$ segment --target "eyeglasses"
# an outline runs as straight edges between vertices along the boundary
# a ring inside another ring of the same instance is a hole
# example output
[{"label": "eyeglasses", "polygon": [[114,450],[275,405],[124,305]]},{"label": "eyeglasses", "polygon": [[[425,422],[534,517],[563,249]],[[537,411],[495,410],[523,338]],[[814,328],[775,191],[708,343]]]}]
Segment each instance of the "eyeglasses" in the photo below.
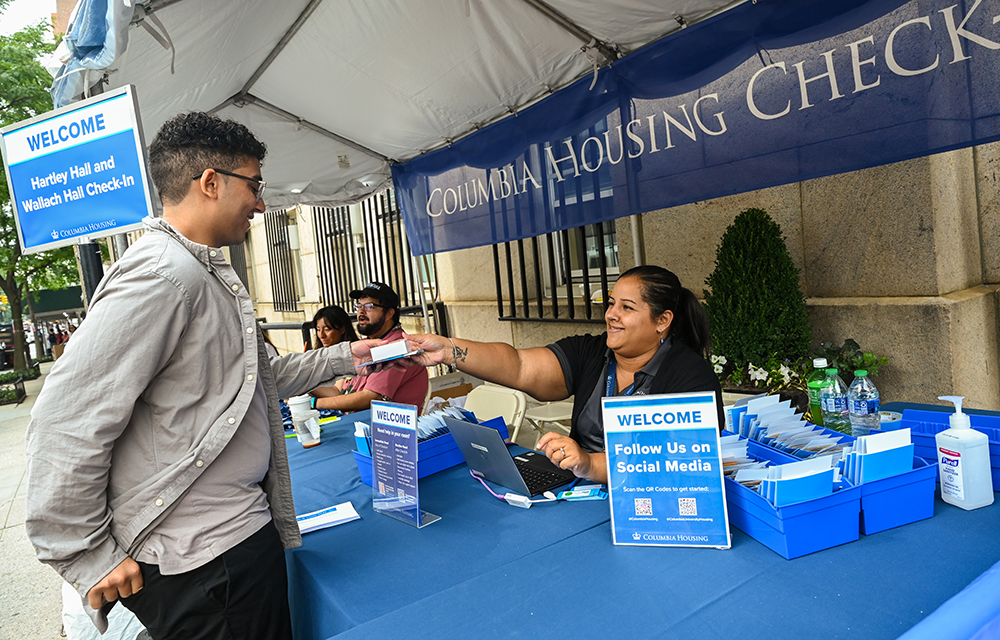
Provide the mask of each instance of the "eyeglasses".
[{"label": "eyeglasses", "polygon": [[[211,168],[217,173],[243,179],[256,184],[255,196],[257,202],[261,202],[265,191],[266,185],[265,181],[215,168]],[[197,180],[201,178],[204,172],[200,174],[193,176],[192,180]]]},{"label": "eyeglasses", "polygon": [[378,304],[369,302],[368,303],[358,304],[355,305],[355,312],[359,312],[362,310],[369,312],[375,307],[384,308],[386,306]]}]

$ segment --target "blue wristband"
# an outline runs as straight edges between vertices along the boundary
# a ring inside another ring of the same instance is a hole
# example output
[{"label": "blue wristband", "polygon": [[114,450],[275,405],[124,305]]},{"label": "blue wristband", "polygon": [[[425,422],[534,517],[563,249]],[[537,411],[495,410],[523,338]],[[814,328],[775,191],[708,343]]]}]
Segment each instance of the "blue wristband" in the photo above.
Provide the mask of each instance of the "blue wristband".
[{"label": "blue wristband", "polygon": [[316,404],[317,398],[315,397],[311,397],[310,402],[311,409],[316,409]]}]

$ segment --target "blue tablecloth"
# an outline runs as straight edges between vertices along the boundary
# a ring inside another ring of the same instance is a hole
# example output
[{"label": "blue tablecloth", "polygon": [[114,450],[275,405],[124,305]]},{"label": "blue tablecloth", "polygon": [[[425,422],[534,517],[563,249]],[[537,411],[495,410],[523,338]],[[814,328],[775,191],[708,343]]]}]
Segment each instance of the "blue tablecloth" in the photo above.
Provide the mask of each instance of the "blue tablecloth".
[{"label": "blue tablecloth", "polygon": [[421,506],[443,520],[419,530],[371,511],[371,488],[361,484],[352,455],[351,417],[324,428],[323,445],[306,451],[289,439],[289,451],[297,509],[300,514],[350,499],[363,519],[304,536],[304,547],[288,551],[291,607],[296,640],[408,636],[414,638],[461,637],[496,638],[537,636],[714,639],[897,638],[1000,560],[1000,504],[968,513],[937,500],[935,518],[862,538],[857,542],[787,561],[734,528],[732,550],[612,546],[607,502],[541,504],[524,511],[495,499],[470,477],[464,464],[420,481]]}]

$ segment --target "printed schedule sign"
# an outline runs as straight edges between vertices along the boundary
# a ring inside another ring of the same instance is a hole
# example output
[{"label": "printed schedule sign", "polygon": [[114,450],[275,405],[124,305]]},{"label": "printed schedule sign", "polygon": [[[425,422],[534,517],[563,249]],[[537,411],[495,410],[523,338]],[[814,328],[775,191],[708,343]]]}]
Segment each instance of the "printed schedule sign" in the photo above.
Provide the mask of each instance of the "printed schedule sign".
[{"label": "printed schedule sign", "polygon": [[140,227],[142,218],[152,213],[151,192],[147,176],[144,146],[133,87],[129,85],[1,129],[0,140],[20,244],[24,253],[33,253],[79,242],[83,238],[91,239],[126,232]]},{"label": "printed schedule sign", "polygon": [[373,489],[373,507],[375,511],[420,528],[441,518],[420,510],[417,462],[418,458],[417,407],[410,405],[373,401],[371,405]]},{"label": "printed schedule sign", "polygon": [[613,541],[617,545],[731,547],[719,443],[718,419],[713,391],[693,393],[603,398],[602,408],[608,469]]}]

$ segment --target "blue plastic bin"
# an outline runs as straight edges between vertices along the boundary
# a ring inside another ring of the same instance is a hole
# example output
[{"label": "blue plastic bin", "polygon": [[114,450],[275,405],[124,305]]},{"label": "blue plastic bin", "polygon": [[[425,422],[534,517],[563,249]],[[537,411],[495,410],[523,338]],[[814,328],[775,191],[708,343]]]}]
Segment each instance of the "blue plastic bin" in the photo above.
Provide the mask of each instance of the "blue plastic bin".
[{"label": "blue plastic bin", "polygon": [[[437,437],[418,443],[418,460],[417,465],[418,479],[458,465],[466,461],[450,433],[446,433]],[[362,482],[368,486],[372,486],[372,458],[354,450],[353,453]],[[505,440],[509,437],[508,430],[502,419],[497,419],[482,424],[496,428]]]},{"label": "blue plastic bin", "polygon": [[869,535],[932,517],[934,513],[935,484],[937,476],[937,463],[928,461],[919,457],[914,457],[912,471],[860,485],[861,493],[861,512],[860,529],[862,534]]},{"label": "blue plastic bin", "polygon": [[[911,439],[914,444],[914,454],[929,461],[937,462],[936,434],[949,428],[949,419],[950,413],[944,412],[904,409],[902,420],[884,424],[884,431],[907,428],[911,429]],[[1000,491],[1000,417],[976,414],[968,414],[972,428],[988,435],[993,491]]]},{"label": "blue plastic bin", "polygon": [[[725,484],[729,519],[730,523],[785,558],[791,559],[860,539],[859,520],[861,498],[861,487],[852,487],[845,483],[840,490],[822,498],[776,508],[757,493],[726,477]],[[760,460],[768,460],[776,464],[796,462],[800,459],[748,440],[748,454]]]}]

